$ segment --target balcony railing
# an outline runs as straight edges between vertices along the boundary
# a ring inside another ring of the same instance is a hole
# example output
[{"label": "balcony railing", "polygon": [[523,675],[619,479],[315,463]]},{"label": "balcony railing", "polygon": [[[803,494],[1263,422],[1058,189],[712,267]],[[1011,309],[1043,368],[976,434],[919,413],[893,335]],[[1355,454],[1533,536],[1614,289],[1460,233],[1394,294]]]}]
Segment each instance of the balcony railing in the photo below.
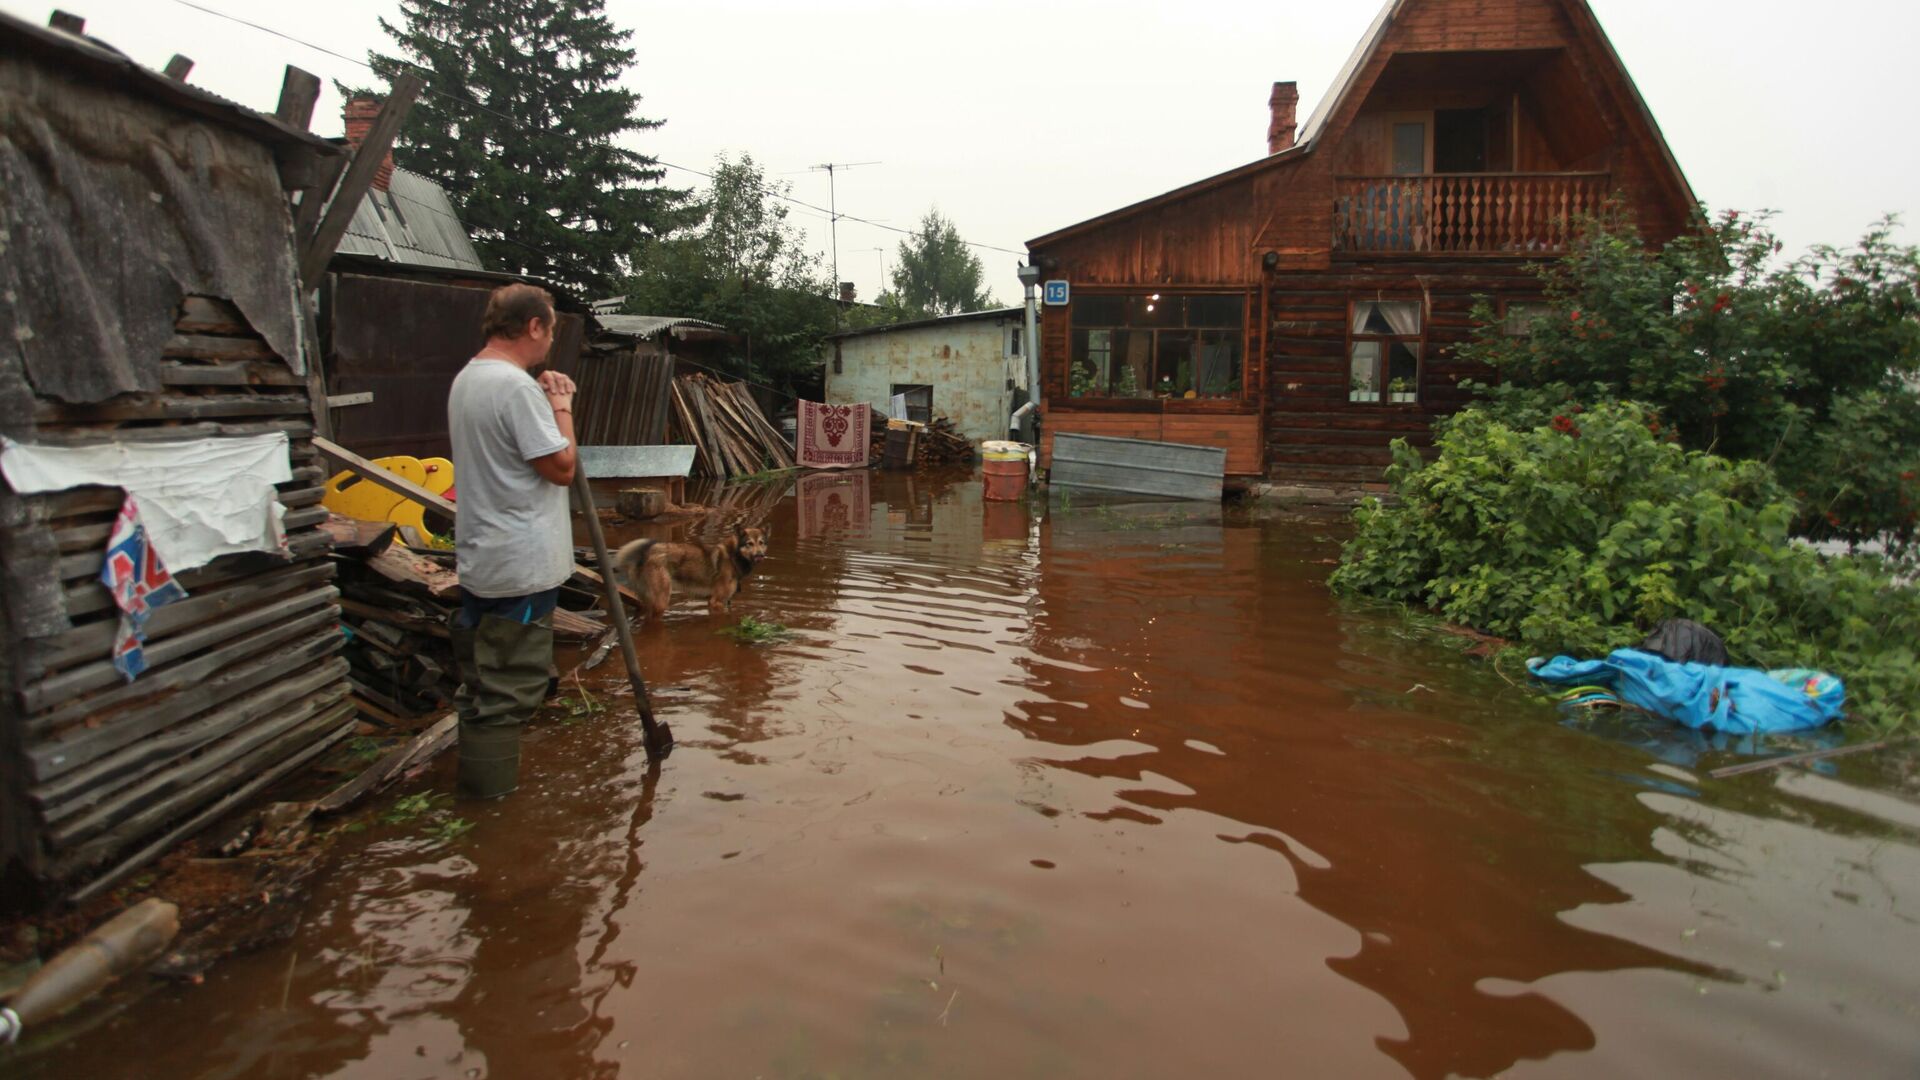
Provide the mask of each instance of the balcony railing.
[{"label": "balcony railing", "polygon": [[1597,211],[1611,191],[1608,173],[1577,173],[1483,173],[1337,177],[1333,245],[1335,252],[1488,255],[1527,255],[1565,252],[1580,217]]}]

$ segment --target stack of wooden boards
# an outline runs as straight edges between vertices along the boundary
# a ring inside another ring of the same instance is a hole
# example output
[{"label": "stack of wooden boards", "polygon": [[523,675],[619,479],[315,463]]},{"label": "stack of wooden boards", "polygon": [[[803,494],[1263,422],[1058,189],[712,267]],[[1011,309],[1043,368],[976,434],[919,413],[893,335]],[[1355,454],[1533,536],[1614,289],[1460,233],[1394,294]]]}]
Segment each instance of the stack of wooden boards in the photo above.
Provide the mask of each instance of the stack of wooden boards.
[{"label": "stack of wooden boards", "polygon": [[[460,602],[458,578],[453,566],[453,553],[410,548],[395,542],[393,526],[373,526],[336,517],[328,525],[335,533],[342,622],[348,634],[344,652],[349,668],[353,701],[362,718],[390,731],[405,732],[421,727],[450,706],[460,680],[451,645],[450,619]],[[608,629],[597,611],[589,613],[562,607],[554,612],[555,639],[577,644],[603,636]],[[563,604],[592,603],[592,592],[570,585],[563,588]],[[342,542],[342,535],[358,532],[356,540]]]},{"label": "stack of wooden boards", "polygon": [[743,382],[726,382],[698,373],[673,379],[670,442],[696,447],[692,475],[725,479],[796,467],[792,447],[766,419]]},{"label": "stack of wooden boards", "polygon": [[971,462],[976,454],[973,444],[959,433],[949,417],[936,417],[929,425],[900,421],[890,421],[886,427],[874,431],[872,438],[872,454],[887,460],[888,468],[907,467],[904,462],[897,463],[887,458],[888,430],[898,430],[895,424],[912,424],[912,438],[909,443],[912,460],[911,467],[922,468]]}]

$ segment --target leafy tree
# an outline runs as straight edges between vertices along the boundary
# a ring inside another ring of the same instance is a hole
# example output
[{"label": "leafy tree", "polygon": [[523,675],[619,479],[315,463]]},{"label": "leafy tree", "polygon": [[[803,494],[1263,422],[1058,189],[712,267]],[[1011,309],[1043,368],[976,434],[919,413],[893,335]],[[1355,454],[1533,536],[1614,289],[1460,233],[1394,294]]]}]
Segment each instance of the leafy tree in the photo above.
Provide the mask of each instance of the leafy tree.
[{"label": "leafy tree", "polygon": [[891,274],[892,290],[877,301],[884,308],[890,305],[908,317],[925,317],[984,310],[998,305],[983,281],[984,269],[981,259],[970,250],[951,221],[942,216],[937,209],[930,209],[915,232],[899,243],[896,267]]},{"label": "leafy tree", "polygon": [[754,380],[795,393],[815,391],[819,387],[820,340],[836,328],[836,306],[819,256],[806,250],[802,234],[788,220],[788,205],[781,200],[790,185],[770,183],[762,167],[747,154],[734,161],[723,155],[716,161],[710,186],[690,207],[680,228],[667,237],[648,240],[631,257],[634,270],[625,287],[626,309],[637,313],[698,317],[742,334],[745,340],[733,375],[745,377],[750,356]]},{"label": "leafy tree", "polygon": [[1654,411],[1649,422],[1690,448],[1770,463],[1801,506],[1794,528],[1803,535],[1859,541],[1882,537],[1900,546],[1915,538],[1920,515],[1920,252],[1891,242],[1892,221],[1882,221],[1850,251],[1820,246],[1798,260],[1779,262],[1780,245],[1760,220],[1729,212],[1655,252],[1623,220],[1596,221],[1566,258],[1539,268],[1548,305],[1523,336],[1510,334],[1484,305],[1479,313],[1483,328],[1461,356],[1496,367],[1501,384],[1482,388],[1496,414],[1523,428],[1553,418],[1567,425],[1575,407],[1622,399],[1643,402]]},{"label": "leafy tree", "polygon": [[617,144],[621,136],[657,129],[662,122],[637,116],[640,95],[617,84],[637,55],[626,43],[632,34],[615,28],[603,12],[603,0],[400,0],[401,23],[378,20],[400,55],[369,54],[370,66],[388,82],[409,70],[423,75],[426,85],[398,139],[401,163],[444,184],[470,230],[484,262],[491,268],[545,277],[595,294],[609,291],[622,275],[622,259],[666,224],[681,193],[657,186],[664,173],[653,159]]}]

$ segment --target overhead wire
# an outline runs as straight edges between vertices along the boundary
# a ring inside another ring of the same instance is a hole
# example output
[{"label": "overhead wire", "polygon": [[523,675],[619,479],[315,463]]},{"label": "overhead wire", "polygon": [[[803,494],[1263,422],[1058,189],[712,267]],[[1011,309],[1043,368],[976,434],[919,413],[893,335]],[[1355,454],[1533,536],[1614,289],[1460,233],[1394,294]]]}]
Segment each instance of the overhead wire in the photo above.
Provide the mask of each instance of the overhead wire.
[{"label": "overhead wire", "polygon": [[[254,29],[372,71],[376,70],[370,62],[352,57],[261,24],[188,0],[173,0],[177,4]],[[831,210],[792,196],[763,182],[754,185],[763,195],[805,208],[826,219],[850,221],[901,235],[915,235],[915,230]],[[487,105],[441,91],[428,83],[423,83],[424,92],[458,105],[490,114],[523,131],[533,130],[524,120]],[[640,155],[652,164],[714,181],[713,173],[658,158]],[[961,242],[971,247],[1024,257],[1027,253],[1015,249],[962,238]],[[425,76],[433,73],[415,63],[400,61]]]}]

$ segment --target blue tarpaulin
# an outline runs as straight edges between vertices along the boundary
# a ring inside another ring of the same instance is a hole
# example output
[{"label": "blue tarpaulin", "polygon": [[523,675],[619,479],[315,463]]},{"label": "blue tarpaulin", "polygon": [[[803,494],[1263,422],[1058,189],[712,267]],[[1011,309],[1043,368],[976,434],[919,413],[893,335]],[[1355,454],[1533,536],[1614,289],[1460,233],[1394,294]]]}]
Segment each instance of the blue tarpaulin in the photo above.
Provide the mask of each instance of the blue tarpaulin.
[{"label": "blue tarpaulin", "polygon": [[1602,687],[1634,706],[1697,729],[1734,734],[1787,732],[1818,728],[1842,715],[1845,691],[1838,677],[1804,668],[1771,671],[1693,663],[1677,663],[1638,649],[1618,649],[1603,659],[1579,660],[1564,656],[1530,659],[1527,667],[1537,679],[1558,685]]}]

